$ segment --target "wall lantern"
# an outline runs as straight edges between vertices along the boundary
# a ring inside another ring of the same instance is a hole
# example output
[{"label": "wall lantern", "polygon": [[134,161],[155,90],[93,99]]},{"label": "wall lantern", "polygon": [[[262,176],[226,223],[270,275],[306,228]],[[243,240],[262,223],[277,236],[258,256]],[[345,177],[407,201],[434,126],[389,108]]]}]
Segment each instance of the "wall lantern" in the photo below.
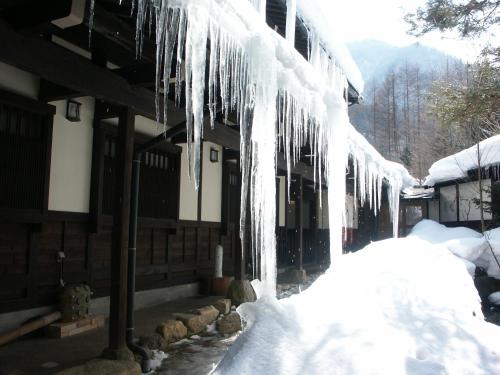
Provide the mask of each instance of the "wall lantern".
[{"label": "wall lantern", "polygon": [[214,163],[217,162],[218,162],[218,155],[219,153],[217,149],[211,148],[210,151],[210,161]]},{"label": "wall lantern", "polygon": [[80,111],[81,103],[72,100],[68,100],[67,103],[67,107],[66,116],[67,120],[71,121],[72,122],[76,122],[80,121]]}]

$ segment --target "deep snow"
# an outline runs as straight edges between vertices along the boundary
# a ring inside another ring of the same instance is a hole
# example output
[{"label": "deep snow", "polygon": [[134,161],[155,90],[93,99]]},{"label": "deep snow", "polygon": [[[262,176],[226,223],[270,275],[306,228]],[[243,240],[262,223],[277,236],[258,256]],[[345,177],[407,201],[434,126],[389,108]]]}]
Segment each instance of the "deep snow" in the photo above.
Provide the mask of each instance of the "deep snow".
[{"label": "deep snow", "polygon": [[264,297],[253,303],[240,306],[239,311],[248,323],[248,328],[239,338],[216,369],[215,374],[455,374],[500,374],[500,359],[497,353],[500,336],[500,328],[484,321],[477,291],[464,263],[450,251],[446,242],[460,239],[478,238],[476,232],[463,229],[445,230],[436,223],[425,221],[418,225],[412,235],[403,239],[392,239],[373,243],[359,252],[343,256],[336,264],[303,293],[279,301]]},{"label": "deep snow", "polygon": [[431,220],[423,220],[414,227],[409,237],[416,237],[427,241],[434,244],[441,244],[467,264],[469,262],[486,270],[489,276],[500,279],[500,268],[493,254],[493,252],[500,262],[500,228],[493,229],[485,232],[484,235],[471,229],[463,227],[452,228],[448,228]]}]

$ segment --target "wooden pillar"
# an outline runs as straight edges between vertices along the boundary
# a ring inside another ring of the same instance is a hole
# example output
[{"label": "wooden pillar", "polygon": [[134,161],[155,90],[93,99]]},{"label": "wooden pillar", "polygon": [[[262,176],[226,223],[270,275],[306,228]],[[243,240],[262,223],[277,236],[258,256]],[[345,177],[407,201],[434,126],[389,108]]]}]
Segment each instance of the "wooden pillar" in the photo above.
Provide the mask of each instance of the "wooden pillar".
[{"label": "wooden pillar", "polygon": [[120,112],[119,119],[117,149],[115,164],[116,169],[114,199],[113,225],[112,230],[111,269],[110,309],[109,328],[109,346],[103,354],[106,358],[117,359],[133,359],[132,353],[128,349],[126,343],[127,297],[127,261],[131,183],[133,148],[134,124],[135,114],[128,108]]},{"label": "wooden pillar", "polygon": [[300,174],[295,176],[296,185],[295,208],[295,221],[296,237],[295,242],[296,252],[296,256],[297,264],[296,262],[297,269],[302,270],[303,268],[303,178]]},{"label": "wooden pillar", "polygon": [[[240,216],[238,215],[237,223],[235,223],[235,236],[236,240],[235,247],[235,257],[234,261],[235,273],[235,280],[246,280],[246,256],[252,245],[250,237],[250,231],[247,229],[250,228],[250,219],[249,200],[246,196],[246,207],[247,211],[246,218],[246,231],[243,238],[240,238]],[[238,191],[241,191],[242,183],[242,175],[238,173]],[[238,164],[238,171],[239,169],[239,162]]]}]

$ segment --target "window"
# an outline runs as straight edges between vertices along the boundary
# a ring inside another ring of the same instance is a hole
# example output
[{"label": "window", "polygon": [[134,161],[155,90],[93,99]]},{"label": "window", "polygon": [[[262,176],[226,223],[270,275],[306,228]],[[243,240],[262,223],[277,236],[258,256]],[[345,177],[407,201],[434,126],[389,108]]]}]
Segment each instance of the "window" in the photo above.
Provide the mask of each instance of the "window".
[{"label": "window", "polygon": [[422,220],[423,218],[423,211],[421,206],[406,206],[405,209],[406,221],[406,225],[408,226],[412,226],[416,224]]},{"label": "window", "polygon": [[54,107],[10,93],[0,90],[0,192],[0,209],[43,210],[47,208],[51,140],[52,136],[52,120],[54,112]]},{"label": "window", "polygon": [[[142,153],[139,188],[139,216],[149,218],[178,220],[179,195],[180,159],[181,156],[179,147],[169,144],[165,144],[156,149]],[[103,214],[110,215],[113,213],[114,169],[115,171],[114,163],[116,156],[116,137],[109,133],[105,135],[103,154],[104,152],[103,195]]]}]

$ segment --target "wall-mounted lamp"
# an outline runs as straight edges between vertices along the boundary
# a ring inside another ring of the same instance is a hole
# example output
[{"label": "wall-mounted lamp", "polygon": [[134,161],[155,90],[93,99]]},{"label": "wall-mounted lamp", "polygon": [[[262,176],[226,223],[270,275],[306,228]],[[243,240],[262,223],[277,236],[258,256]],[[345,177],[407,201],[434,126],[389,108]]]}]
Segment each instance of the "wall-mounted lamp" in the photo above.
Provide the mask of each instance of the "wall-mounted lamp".
[{"label": "wall-mounted lamp", "polygon": [[67,120],[71,121],[72,122],[76,122],[80,121],[80,111],[81,103],[72,100],[68,100],[67,103],[67,107],[66,116]]},{"label": "wall-mounted lamp", "polygon": [[218,155],[219,153],[217,149],[211,148],[210,151],[210,161],[214,163],[217,162],[218,162]]}]

